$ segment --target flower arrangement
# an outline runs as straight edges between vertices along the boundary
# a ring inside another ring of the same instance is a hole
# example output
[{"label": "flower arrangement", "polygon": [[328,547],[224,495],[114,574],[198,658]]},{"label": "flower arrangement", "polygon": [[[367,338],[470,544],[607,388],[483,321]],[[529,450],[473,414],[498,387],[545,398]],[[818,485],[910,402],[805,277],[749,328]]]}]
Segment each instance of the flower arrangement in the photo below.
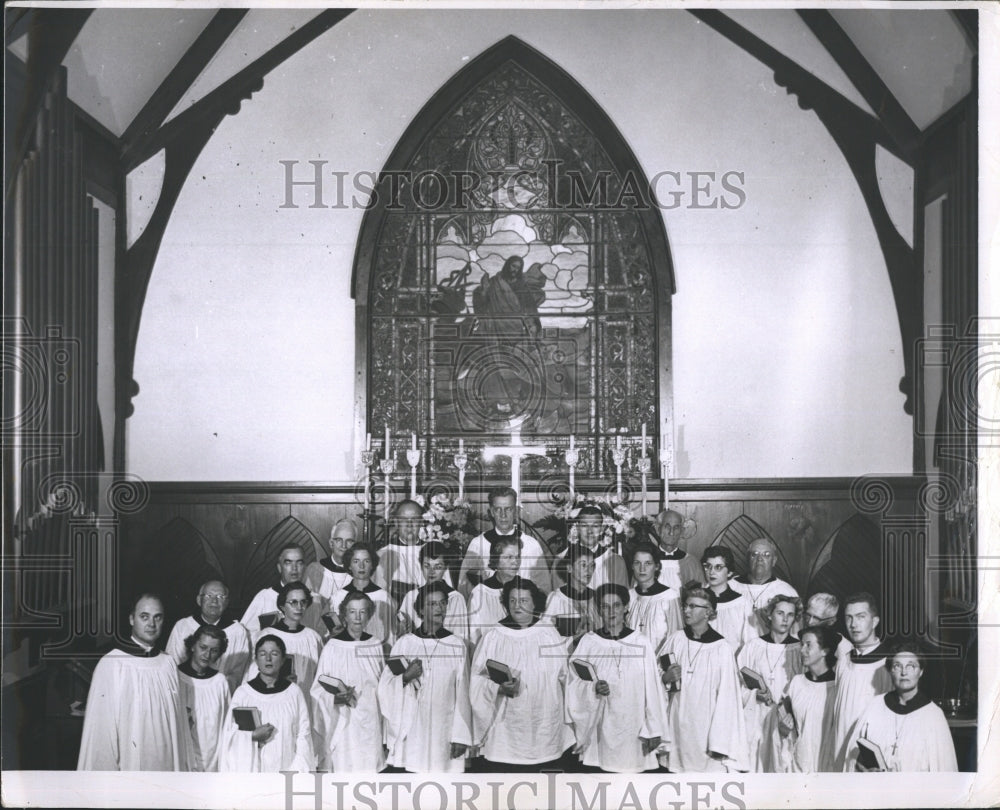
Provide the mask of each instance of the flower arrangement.
[{"label": "flower arrangement", "polygon": [[534,524],[535,528],[555,531],[555,536],[549,541],[554,552],[559,553],[566,544],[577,541],[578,532],[575,521],[583,507],[597,507],[603,515],[603,531],[599,543],[603,547],[613,546],[620,552],[627,546],[653,535],[655,540],[655,532],[649,518],[635,518],[627,501],[619,499],[617,495],[596,496],[576,493],[573,498],[562,499],[552,513]]},{"label": "flower arrangement", "polygon": [[475,533],[472,512],[468,501],[463,498],[452,499],[445,494],[439,493],[431,496],[429,503],[424,496],[418,494],[414,500],[427,510],[423,513],[424,524],[419,530],[419,537],[422,542],[436,541],[444,544],[450,553],[460,559]]}]

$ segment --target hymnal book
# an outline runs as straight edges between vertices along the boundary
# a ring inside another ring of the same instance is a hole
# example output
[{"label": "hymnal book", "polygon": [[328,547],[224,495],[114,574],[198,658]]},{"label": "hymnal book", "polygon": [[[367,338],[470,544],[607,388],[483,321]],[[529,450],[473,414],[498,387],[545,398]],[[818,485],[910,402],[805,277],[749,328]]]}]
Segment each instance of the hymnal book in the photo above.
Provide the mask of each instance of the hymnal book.
[{"label": "hymnal book", "polygon": [[741,674],[744,684],[747,689],[760,691],[766,689],[763,677],[754,670],[747,667],[741,667]]},{"label": "hymnal book", "polygon": [[387,665],[393,675],[398,676],[403,675],[409,665],[404,657],[394,656],[387,659]]},{"label": "hymnal book", "polygon": [[494,682],[500,685],[516,679],[518,674],[516,670],[513,670],[504,663],[491,659],[487,659],[485,666],[487,676]]},{"label": "hymnal book", "polygon": [[583,618],[579,616],[556,616],[554,620],[555,625],[561,636],[567,637],[576,636]]},{"label": "hymnal book", "polygon": [[317,680],[324,689],[329,693],[335,696],[349,694],[350,688],[340,679],[326,674],[317,676]]},{"label": "hymnal book", "polygon": [[279,611],[275,611],[262,614],[259,615],[258,620],[260,629],[263,630],[274,626],[282,617],[282,613]]},{"label": "hymnal book", "polygon": [[858,753],[857,764],[869,770],[887,771],[888,769],[881,748],[875,743],[863,738],[859,738],[858,741],[859,752]]},{"label": "hymnal book", "polygon": [[595,667],[590,662],[583,659],[572,659],[571,663],[576,674],[582,680],[592,682],[599,680]]},{"label": "hymnal book", "polygon": [[[658,658],[658,662],[662,670],[666,672],[673,663],[669,653],[663,653]],[[678,691],[679,687],[679,683],[675,681],[666,685],[666,687],[668,692]]]},{"label": "hymnal book", "polygon": [[279,673],[279,677],[290,681],[294,680],[295,676],[294,659],[292,655],[287,655]]},{"label": "hymnal book", "polygon": [[256,707],[234,707],[232,710],[232,716],[239,730],[244,731],[253,731],[262,725],[260,710]]},{"label": "hymnal book", "polygon": [[328,631],[332,635],[338,635],[343,629],[343,625],[339,623],[339,619],[330,614],[323,614],[321,618]]}]

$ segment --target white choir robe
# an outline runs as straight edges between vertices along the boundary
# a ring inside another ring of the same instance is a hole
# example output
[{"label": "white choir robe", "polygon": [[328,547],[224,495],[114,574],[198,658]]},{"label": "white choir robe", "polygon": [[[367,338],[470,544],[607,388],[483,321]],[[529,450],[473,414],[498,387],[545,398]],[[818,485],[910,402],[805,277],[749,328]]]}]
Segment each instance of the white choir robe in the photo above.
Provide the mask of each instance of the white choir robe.
[{"label": "white choir robe", "polygon": [[[406,591],[414,589],[426,584],[419,558],[420,550],[424,544],[404,545],[396,543],[391,543],[378,550],[379,562],[372,576],[372,580],[389,594],[394,602],[400,602]],[[452,587],[451,574],[446,569],[443,580]]]},{"label": "white choir robe", "polygon": [[[466,640],[469,638],[469,613],[465,599],[458,590],[451,589],[448,594],[448,598],[443,626],[452,633]],[[414,629],[421,627],[422,621],[416,610],[415,604],[418,591],[416,589],[407,593],[399,609],[410,621]],[[369,626],[366,631],[374,634]]]},{"label": "white choir robe", "polygon": [[659,582],[670,588],[679,590],[690,581],[698,581],[701,585],[705,583],[704,572],[700,562],[694,557],[678,548],[672,553],[668,554],[661,549],[659,559],[661,568],[658,578]]},{"label": "white choir robe", "polygon": [[834,670],[830,670],[818,680],[812,680],[803,672],[792,678],[785,691],[790,701],[795,722],[795,731],[788,737],[792,750],[787,772],[831,772],[835,770],[833,710],[836,687]]},{"label": "white choir robe", "polygon": [[317,679],[312,686],[311,695],[314,706],[314,729],[319,767],[334,772],[377,772],[385,766],[385,755],[383,747],[383,727],[377,692],[385,660],[383,641],[365,632],[359,640],[354,640],[345,631],[327,641],[320,658],[317,675],[329,675],[340,679],[347,687],[354,687],[357,698],[357,706],[335,705],[334,696],[325,690]]},{"label": "white choir robe", "polygon": [[[217,667],[227,680],[231,693],[243,680],[252,656],[249,632],[245,626],[234,620],[221,620],[216,626],[225,632],[227,640],[227,648],[217,663]],[[165,652],[172,657],[176,665],[182,665],[189,655],[183,642],[203,624],[198,614],[192,614],[177,621],[166,644]]]},{"label": "white choir robe", "polygon": [[[773,577],[763,584],[752,584],[747,577],[738,576],[730,580],[729,584],[732,589],[745,595],[751,601],[751,610],[747,617],[748,627],[746,631],[747,640],[768,633],[769,627],[766,618],[762,616],[770,599],[779,595],[798,597],[797,591],[788,583],[783,580]],[[792,628],[792,633],[797,635],[800,625],[796,622]]]},{"label": "white choir robe", "polygon": [[[458,589],[467,598],[471,597],[472,590],[481,580],[491,577],[495,572],[489,567],[490,551],[493,540],[502,537],[514,537],[514,531],[507,535],[500,535],[493,529],[476,536],[469,543],[460,569]],[[531,535],[522,532],[519,536],[522,543],[519,575],[532,581],[546,594],[552,590],[553,586],[549,569],[549,560],[539,541]],[[469,573],[479,574],[480,579],[471,579]]]},{"label": "white choir robe", "polygon": [[495,574],[487,580],[475,586],[470,597],[469,606],[469,641],[474,647],[484,634],[491,629],[508,614],[501,604],[502,586]]},{"label": "white choir robe", "polygon": [[774,643],[769,634],[749,641],[742,647],[737,656],[737,664],[741,667],[748,667],[762,676],[774,702],[770,707],[757,700],[757,690],[742,687],[747,732],[749,765],[752,772],[773,773],[786,772],[791,755],[790,746],[783,743],[783,739],[778,732],[778,705],[790,680],[802,671],[799,640],[789,635],[784,643]]},{"label": "white choir robe", "polygon": [[[954,743],[947,720],[939,707],[919,692],[905,706],[900,704],[894,691],[873,699],[859,721],[852,749],[857,750],[856,738],[863,737],[879,746],[889,772],[954,772],[958,770]],[[853,759],[850,770],[854,770]]]},{"label": "white choir robe", "polygon": [[661,582],[655,582],[646,593],[639,593],[634,586],[629,591],[629,603],[626,616],[626,623],[629,627],[638,631],[650,641],[654,650],[660,646],[667,636],[683,628],[683,619],[678,591],[671,587],[666,586]]},{"label": "white choir robe", "polygon": [[[276,689],[269,689],[258,677],[241,685],[232,696],[229,715],[223,729],[223,737],[220,749],[219,770],[225,772],[275,773],[281,771],[307,772],[315,769],[316,765],[313,748],[307,700],[297,683],[281,681],[275,684]],[[232,716],[232,709],[238,707],[256,707],[260,713],[262,725],[271,724],[275,729],[274,735],[262,746],[252,740],[252,732],[239,730]]]},{"label": "white choir robe", "polygon": [[[660,738],[662,744],[668,741],[666,706],[652,647],[648,639],[637,631],[626,628],[625,635],[613,640],[593,631],[584,634],[569,660],[566,694],[566,713],[573,726],[582,762],[585,766],[597,766],[606,772],[632,773],[658,768],[656,753],[643,754],[641,738]],[[598,679],[606,681],[611,689],[608,696],[596,695],[594,682],[581,679],[571,665],[574,660],[587,661],[595,667]]]},{"label": "white choir robe", "polygon": [[[281,638],[286,648],[286,656],[293,659],[295,681],[302,690],[307,695],[316,673],[317,664],[322,646],[322,639],[312,628],[301,626],[294,632],[288,630],[282,621],[279,624],[256,632],[253,636],[254,646],[261,637],[269,635]],[[252,660],[245,679],[249,682],[259,674],[256,661]]]},{"label": "white choir robe", "polygon": [[595,602],[593,589],[585,588],[585,595],[580,598],[581,594],[571,594],[568,590],[568,586],[563,586],[549,593],[542,618],[555,626],[555,618],[574,618],[586,616],[590,623],[589,629],[599,629],[603,624]]},{"label": "white choir robe", "polygon": [[346,569],[332,560],[332,558],[327,558],[320,561],[310,563],[306,568],[303,580],[310,589],[324,598],[328,602],[338,590],[345,588],[352,579],[351,573]]},{"label": "white choir robe", "polygon": [[716,610],[717,616],[710,621],[710,626],[720,634],[730,645],[735,654],[748,640],[760,636],[751,629],[752,625],[747,619],[752,611],[752,605],[749,598],[742,594],[728,588],[722,594],[718,595],[719,599]]},{"label": "white choir robe", "polygon": [[187,721],[180,709],[177,668],[170,656],[159,652],[147,658],[135,644],[112,650],[100,659],[94,671],[87,699],[77,770],[176,771],[186,759],[185,736],[181,733]]},{"label": "white choir robe", "polygon": [[[748,771],[746,733],[738,670],[732,648],[718,633],[710,629],[698,641],[689,636],[689,628],[670,635],[657,652],[657,658],[666,653],[671,656],[671,662],[682,668],[680,688],[669,693],[668,714],[670,740],[669,769],[674,772]],[[710,751],[725,757],[724,762],[709,756]]]},{"label": "white choir robe", "polygon": [[[256,594],[240,620],[241,624],[246,627],[252,638],[260,628],[259,617],[261,615],[278,611],[277,603],[278,589],[273,587],[263,589]],[[326,632],[326,627],[322,620],[322,614],[327,611],[327,602],[317,593],[311,592],[313,604],[304,611],[302,624],[312,629],[322,637]]]},{"label": "white choir robe", "polygon": [[[594,573],[588,586],[595,590],[603,584],[608,583],[618,584],[627,589],[629,585],[628,570],[623,558],[608,547],[599,546],[595,550],[594,565],[595,563]],[[567,546],[552,563],[552,584],[554,589],[566,584],[566,577],[562,575],[560,570],[561,560],[565,560],[569,550]]]},{"label": "white choir robe", "polygon": [[837,685],[833,713],[834,724],[835,770],[846,771],[851,769],[857,753],[854,743],[857,722],[874,697],[885,694],[892,688],[891,676],[885,665],[885,651],[882,644],[860,657],[851,653],[839,659],[836,668]]},{"label": "white choir robe", "polygon": [[383,720],[388,748],[387,764],[413,772],[463,773],[465,764],[465,756],[453,759],[450,751],[452,743],[472,746],[472,723],[469,696],[469,662],[467,642],[446,629],[431,637],[409,632],[392,646],[391,656],[404,658],[408,665],[416,658],[421,659],[423,672],[420,678],[405,685],[401,676],[394,675],[388,667],[383,670],[378,687],[378,701]]},{"label": "white choir robe", "polygon": [[[390,645],[396,640],[393,630],[396,611],[395,604],[387,591],[373,582],[369,582],[362,591],[372,600],[374,607],[374,612],[365,627],[365,632]],[[340,606],[348,594],[358,591],[355,585],[349,583],[346,588],[335,592],[331,598],[330,605],[330,611],[337,616]]]},{"label": "white choir robe", "polygon": [[[538,764],[559,758],[573,743],[573,731],[565,721],[564,688],[566,677],[567,644],[552,625],[540,621],[526,628],[515,629],[506,623],[499,624],[486,632],[478,644],[473,658],[470,680],[470,698],[473,713],[474,739],[482,755],[491,762],[518,764]],[[499,695],[499,686],[486,675],[485,664],[490,658],[520,672],[520,693],[510,698]]]},{"label": "white choir robe", "polygon": [[181,710],[186,718],[186,761],[181,763],[180,771],[213,772],[218,770],[222,730],[228,716],[230,699],[230,691],[227,679],[221,672],[207,669],[206,676],[197,675],[186,662],[178,668],[179,698]]}]

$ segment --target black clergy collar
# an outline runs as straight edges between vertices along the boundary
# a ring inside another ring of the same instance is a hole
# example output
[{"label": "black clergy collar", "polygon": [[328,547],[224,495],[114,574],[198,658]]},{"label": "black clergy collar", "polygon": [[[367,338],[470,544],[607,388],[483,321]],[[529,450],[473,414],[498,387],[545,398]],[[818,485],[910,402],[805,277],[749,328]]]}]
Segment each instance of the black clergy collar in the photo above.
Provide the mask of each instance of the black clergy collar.
[{"label": "black clergy collar", "polygon": [[520,540],[520,533],[516,526],[515,526],[509,534],[500,534],[497,532],[495,527],[488,530],[483,533],[484,538],[491,543],[495,542],[500,539],[506,539],[511,538]]},{"label": "black clergy collar", "polygon": [[912,713],[926,706],[931,703],[931,699],[923,693],[919,691],[905,704],[900,703],[897,692],[894,690],[884,694],[884,701],[887,708],[894,713],[898,715],[904,715]]},{"label": "black clergy collar", "polygon": [[734,590],[727,584],[726,589],[721,594],[717,594],[716,597],[717,604],[722,604],[737,600],[744,595]]},{"label": "black clergy collar", "polygon": [[504,583],[500,582],[500,581],[495,573],[480,584],[486,587],[495,590],[499,590],[503,588]]},{"label": "black clergy collar", "polygon": [[724,639],[715,629],[709,626],[700,638],[695,638],[691,629],[690,626],[685,625],[683,629],[684,633],[689,640],[701,643],[711,643],[717,641]]},{"label": "black clergy collar", "polygon": [[577,589],[568,583],[561,587],[560,591],[569,598],[576,601],[586,601],[593,600],[594,596],[594,590],[586,586],[581,589]]},{"label": "black clergy collar", "polygon": [[279,582],[278,586],[273,585],[269,588],[276,593],[274,594],[279,594],[281,589],[284,586]]},{"label": "black clergy collar", "polygon": [[628,627],[627,625],[623,625],[621,632],[613,636],[609,633],[607,629],[603,627],[597,630],[596,633],[603,638],[610,640],[619,640],[627,637],[633,633],[633,629]]},{"label": "black clergy collar", "polygon": [[291,686],[291,681],[279,677],[275,682],[273,686],[268,686],[259,675],[247,682],[247,684],[256,691],[262,694],[275,694],[283,692]]},{"label": "black clergy collar", "polygon": [[811,671],[807,670],[804,673],[808,681],[816,683],[825,682],[831,682],[835,681],[835,672],[832,668],[828,668],[826,672],[818,676],[814,676]]},{"label": "black clergy collar", "polygon": [[424,628],[424,624],[412,631],[415,635],[421,638],[431,638],[442,639],[452,635],[452,633],[443,626],[439,627],[433,634],[427,634]]},{"label": "black clergy collar", "polygon": [[734,579],[741,584],[748,585],[758,585],[762,586],[777,581],[777,577],[773,575],[763,583],[752,583],[747,576],[743,575],[739,575]]},{"label": "black clergy collar", "polygon": [[294,630],[290,629],[286,623],[284,618],[280,618],[268,629],[274,629],[291,634],[296,634],[302,632],[304,629],[304,625],[300,623],[300,625]]},{"label": "black clergy collar", "polygon": [[366,586],[362,589],[357,588],[354,584],[353,579],[344,586],[344,590],[349,593],[356,592],[368,594],[383,590],[370,579]]},{"label": "black clergy collar", "polygon": [[532,623],[525,627],[514,621],[510,616],[506,616],[498,622],[501,625],[510,629],[517,630],[523,630],[528,629],[536,625],[539,620],[538,616],[533,617]]},{"label": "black clergy collar", "polygon": [[214,626],[221,630],[223,630],[235,623],[236,623],[236,619],[232,616],[225,613],[221,616],[217,623],[213,624],[210,623],[205,620],[200,611],[196,611],[191,614],[191,618],[195,620],[199,626]]},{"label": "black clergy collar", "polygon": [[333,637],[335,640],[352,643],[370,640],[373,636],[363,631],[360,637],[356,639],[350,635],[349,631],[345,628],[341,633]]},{"label": "black clergy collar", "polygon": [[657,580],[646,590],[640,590],[640,586],[636,583],[635,590],[637,595],[642,596],[651,596],[663,593],[669,590],[668,586]]},{"label": "black clergy collar", "polygon": [[205,672],[200,674],[195,671],[192,666],[189,659],[178,665],[178,670],[184,674],[192,678],[202,680],[206,680],[216,675],[218,671],[209,667],[206,668]]},{"label": "black clergy collar", "polygon": [[856,649],[852,649],[850,655],[851,662],[857,664],[867,664],[883,662],[887,655],[887,651],[881,642],[876,647],[869,652],[864,654],[859,654]]},{"label": "black clergy collar", "polygon": [[348,573],[346,568],[332,560],[331,558],[325,558],[320,561],[320,565],[324,568],[334,573]]},{"label": "black clergy collar", "polygon": [[131,641],[121,643],[117,645],[118,649],[133,657],[148,658],[156,658],[160,653],[158,649],[154,647],[147,650],[141,645]]},{"label": "black clergy collar", "polygon": [[[798,644],[800,640],[789,633],[781,644],[786,645]],[[760,638],[767,643],[772,644],[778,644],[779,642],[774,641],[770,633],[762,634]]]},{"label": "black clergy collar", "polygon": [[661,561],[678,561],[683,560],[687,553],[678,547],[671,552],[667,552],[660,548],[660,554],[659,556]]}]

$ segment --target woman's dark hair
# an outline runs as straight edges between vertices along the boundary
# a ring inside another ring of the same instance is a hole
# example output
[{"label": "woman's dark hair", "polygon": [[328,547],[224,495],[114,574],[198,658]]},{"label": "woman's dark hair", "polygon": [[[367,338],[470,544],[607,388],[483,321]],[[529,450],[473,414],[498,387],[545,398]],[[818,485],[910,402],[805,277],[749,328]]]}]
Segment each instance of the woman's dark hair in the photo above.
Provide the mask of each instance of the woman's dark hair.
[{"label": "woman's dark hair", "polygon": [[501,536],[490,544],[489,567],[495,571],[499,565],[499,558],[506,547],[516,545],[520,554],[523,550],[523,543],[518,535],[514,534],[509,536]]},{"label": "woman's dark hair", "polygon": [[648,541],[640,541],[631,548],[628,555],[628,565],[630,572],[634,563],[635,555],[641,552],[649,554],[652,558],[656,567],[656,574],[658,579],[662,566],[662,562],[660,558],[660,551],[654,544]]},{"label": "woman's dark hair", "polygon": [[188,659],[190,659],[195,644],[199,638],[203,636],[215,639],[220,642],[219,651],[220,658],[226,651],[228,646],[228,638],[223,630],[214,625],[200,625],[193,633],[184,639],[184,645],[187,652]]},{"label": "woman's dark hair", "polygon": [[841,638],[840,634],[832,627],[824,625],[811,625],[800,632],[800,641],[803,641],[806,634],[810,634],[816,637],[818,644],[824,652],[825,660],[828,668],[832,669],[836,666],[838,646]]},{"label": "woman's dark hair", "polygon": [[265,634],[258,639],[254,646],[254,651],[255,657],[263,644],[268,641],[274,642],[278,647],[284,656],[287,656],[287,649],[285,643],[279,636],[271,634]]},{"label": "woman's dark hair", "polygon": [[[433,593],[439,593],[443,594],[447,597],[451,589],[441,579],[433,582],[425,584],[418,589],[414,603],[414,607],[417,614],[422,617],[426,597]],[[435,556],[430,559],[435,559]]]},{"label": "woman's dark hair", "polygon": [[306,595],[306,607],[312,606],[313,601],[312,596],[307,585],[300,581],[293,581],[282,586],[278,592],[277,601],[277,606],[280,610],[285,606],[289,593],[296,590],[302,590]]},{"label": "woman's dark hair", "polygon": [[728,548],[716,545],[706,548],[702,555],[701,560],[703,564],[713,558],[722,558],[731,574],[735,572],[735,559],[732,551]]},{"label": "woman's dark hair", "polygon": [[599,607],[603,598],[608,595],[613,595],[619,598],[623,607],[628,607],[629,603],[629,594],[628,589],[621,585],[616,583],[604,583],[597,588],[595,594],[595,602]]},{"label": "woman's dark hair", "polygon": [[343,560],[343,566],[349,569],[350,563],[353,556],[358,550],[363,550],[368,553],[372,564],[371,571],[373,575],[379,564],[379,557],[375,549],[371,544],[359,541],[350,546],[344,555]]},{"label": "woman's dark hair", "polygon": [[504,584],[501,593],[501,604],[508,615],[510,614],[509,605],[510,594],[515,590],[524,590],[529,591],[532,597],[534,607],[533,611],[536,616],[541,615],[545,608],[546,597],[534,582],[529,579],[516,576]]}]

